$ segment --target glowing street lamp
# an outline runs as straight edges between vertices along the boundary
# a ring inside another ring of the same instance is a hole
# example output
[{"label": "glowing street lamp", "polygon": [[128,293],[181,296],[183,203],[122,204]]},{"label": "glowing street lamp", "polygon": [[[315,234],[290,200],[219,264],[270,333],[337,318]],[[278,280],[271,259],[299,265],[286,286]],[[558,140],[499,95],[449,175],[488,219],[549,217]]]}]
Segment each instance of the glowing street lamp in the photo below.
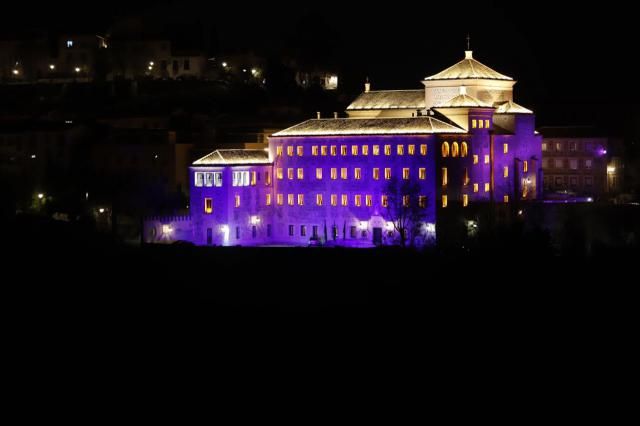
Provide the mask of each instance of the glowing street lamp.
[{"label": "glowing street lamp", "polygon": [[44,198],[44,194],[42,193],[38,193],[37,195],[38,199],[42,200]]},{"label": "glowing street lamp", "polygon": [[149,64],[150,67],[153,67],[154,66],[154,62],[152,61],[150,61]]},{"label": "glowing street lamp", "polygon": [[228,66],[227,62],[222,62],[222,66],[225,68],[229,67]]},{"label": "glowing street lamp", "polygon": [[76,73],[80,73],[81,69],[80,67],[75,67],[75,69],[74,69]]},{"label": "glowing street lamp", "polygon": [[12,71],[13,75],[19,75],[20,71],[17,69],[13,69]]},{"label": "glowing street lamp", "polygon": [[55,70],[55,66],[54,64],[50,64],[49,67],[49,68],[51,71]]},{"label": "glowing street lamp", "polygon": [[99,210],[98,210],[100,214],[102,214],[106,211],[105,210],[104,208],[99,208]]}]

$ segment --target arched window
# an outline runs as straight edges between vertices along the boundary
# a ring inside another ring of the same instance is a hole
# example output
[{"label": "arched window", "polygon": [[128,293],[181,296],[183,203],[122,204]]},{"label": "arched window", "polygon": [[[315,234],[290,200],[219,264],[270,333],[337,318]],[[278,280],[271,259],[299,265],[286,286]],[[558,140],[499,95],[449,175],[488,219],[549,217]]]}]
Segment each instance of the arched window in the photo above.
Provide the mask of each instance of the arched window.
[{"label": "arched window", "polygon": [[459,146],[457,142],[453,142],[451,148],[451,156],[454,157],[454,158],[459,156]]},{"label": "arched window", "polygon": [[449,153],[450,151],[448,142],[444,141],[442,145],[442,157],[444,158],[449,157]]},{"label": "arched window", "polygon": [[463,141],[461,144],[461,151],[460,156],[463,157],[467,157],[468,155],[468,147],[467,143]]}]

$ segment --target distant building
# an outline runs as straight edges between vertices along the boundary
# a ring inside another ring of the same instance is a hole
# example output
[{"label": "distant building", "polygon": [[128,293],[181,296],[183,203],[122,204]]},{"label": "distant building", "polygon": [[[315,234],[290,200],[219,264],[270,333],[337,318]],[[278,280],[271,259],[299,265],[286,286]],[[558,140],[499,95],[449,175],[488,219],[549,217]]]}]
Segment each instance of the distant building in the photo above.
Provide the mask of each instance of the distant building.
[{"label": "distant building", "polygon": [[623,177],[623,165],[620,151],[621,145],[620,140],[603,135],[593,127],[546,127],[539,129],[543,137],[542,150],[543,159],[542,164],[544,175],[544,191],[547,198],[559,197],[570,195],[600,199],[615,195],[622,191]]}]

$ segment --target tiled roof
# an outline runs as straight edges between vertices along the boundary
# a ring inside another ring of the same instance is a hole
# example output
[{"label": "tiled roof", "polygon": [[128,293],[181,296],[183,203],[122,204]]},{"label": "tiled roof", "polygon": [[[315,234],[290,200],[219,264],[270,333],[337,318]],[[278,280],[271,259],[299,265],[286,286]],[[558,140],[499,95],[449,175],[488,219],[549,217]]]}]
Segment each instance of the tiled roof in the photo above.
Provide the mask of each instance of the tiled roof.
[{"label": "tiled roof", "polygon": [[466,51],[465,59],[461,61],[441,72],[432,76],[426,77],[425,80],[446,80],[469,79],[480,79],[503,80],[513,80],[512,78],[499,73],[485,65],[474,59],[473,59],[471,51]]},{"label": "tiled roof", "polygon": [[496,109],[495,114],[533,114],[533,111],[519,105],[512,101],[506,101],[506,102],[494,104],[496,105]]},{"label": "tiled roof", "polygon": [[449,100],[441,103],[435,106],[437,108],[487,108],[492,108],[492,106],[488,104],[483,102],[472,96],[465,94],[461,94]]},{"label": "tiled roof", "polygon": [[195,161],[192,165],[229,165],[252,164],[270,164],[269,153],[264,150],[225,149],[219,149]]},{"label": "tiled roof", "polygon": [[360,110],[398,109],[425,109],[425,94],[424,90],[387,90],[385,91],[376,91],[364,92],[347,107],[347,111]]}]

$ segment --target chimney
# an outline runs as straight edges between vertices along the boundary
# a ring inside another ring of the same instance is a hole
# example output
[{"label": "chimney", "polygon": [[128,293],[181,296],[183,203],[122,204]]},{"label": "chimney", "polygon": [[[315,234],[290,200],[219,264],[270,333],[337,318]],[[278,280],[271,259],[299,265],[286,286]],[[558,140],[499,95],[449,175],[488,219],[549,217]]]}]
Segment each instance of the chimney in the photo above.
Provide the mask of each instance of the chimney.
[{"label": "chimney", "polygon": [[365,83],[365,93],[369,93],[371,88],[371,85],[369,81],[369,79],[367,76]]},{"label": "chimney", "polygon": [[332,113],[334,114],[334,119],[337,119],[338,117],[338,113],[336,112]]},{"label": "chimney", "polygon": [[317,114],[317,119],[321,119],[321,113],[319,111],[315,114]]}]

